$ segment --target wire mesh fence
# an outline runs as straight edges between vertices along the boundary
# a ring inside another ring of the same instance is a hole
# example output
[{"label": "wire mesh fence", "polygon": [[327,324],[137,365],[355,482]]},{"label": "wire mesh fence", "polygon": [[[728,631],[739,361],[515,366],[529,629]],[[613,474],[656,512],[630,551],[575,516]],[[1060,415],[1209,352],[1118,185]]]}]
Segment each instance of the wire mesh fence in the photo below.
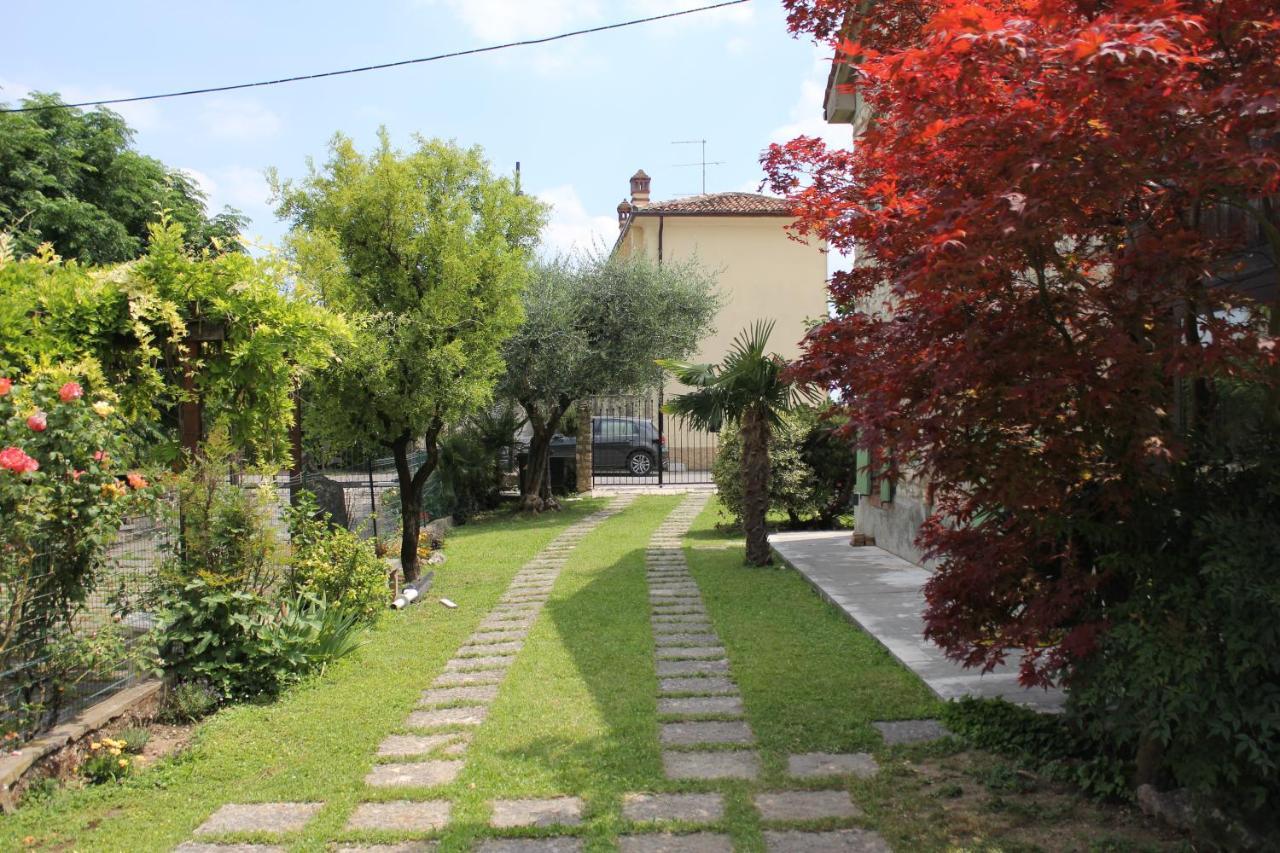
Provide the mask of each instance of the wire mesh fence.
[{"label": "wire mesh fence", "polygon": [[[0,737],[11,747],[73,716],[97,702],[155,673],[154,632],[160,621],[160,597],[166,570],[177,555],[183,526],[176,493],[168,493],[158,503],[153,513],[124,520],[107,548],[96,555],[82,595],[67,598],[62,587],[72,567],[60,565],[57,549],[15,548],[0,541]],[[228,469],[225,482],[240,488],[265,490],[280,561],[289,559],[289,537],[285,511],[302,488],[315,494],[320,508],[338,524],[369,540],[398,538],[400,509],[396,469],[392,458],[352,458],[305,464],[301,473],[268,474]],[[421,451],[409,457],[414,470],[424,460]]]}]

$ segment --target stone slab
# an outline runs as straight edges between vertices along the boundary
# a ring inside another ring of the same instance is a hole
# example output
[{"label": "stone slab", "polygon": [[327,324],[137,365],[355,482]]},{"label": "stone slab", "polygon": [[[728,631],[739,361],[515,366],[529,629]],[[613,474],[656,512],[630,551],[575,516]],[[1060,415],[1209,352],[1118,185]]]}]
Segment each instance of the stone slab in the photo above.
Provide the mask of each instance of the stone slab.
[{"label": "stone slab", "polygon": [[842,754],[820,753],[790,755],[788,762],[788,775],[795,778],[812,778],[838,776],[853,776],[859,778],[868,778],[875,775],[879,769],[878,764],[869,753],[846,753]]},{"label": "stone slab", "polygon": [[461,658],[471,656],[483,656],[499,654],[516,654],[523,648],[523,642],[517,641],[507,641],[509,642],[490,643],[478,645],[465,645],[459,648],[456,657]]},{"label": "stone slab", "polygon": [[659,678],[666,677],[705,675],[721,675],[729,672],[729,664],[728,660],[683,659],[681,660],[659,660],[656,664],[656,671]]},{"label": "stone slab", "polygon": [[463,762],[456,760],[443,760],[406,763],[376,765],[365,778],[365,783],[372,787],[431,787],[448,784],[456,779],[463,767]]},{"label": "stone slab", "polygon": [[482,705],[414,711],[405,721],[406,728],[425,729],[446,726],[476,726],[482,724],[487,717],[489,707]]},{"label": "stone slab", "polygon": [[434,734],[432,735],[390,735],[382,741],[378,748],[377,755],[381,757],[416,756],[429,754],[457,740],[458,736],[454,734]]},{"label": "stone slab", "polygon": [[755,798],[755,805],[764,821],[799,821],[858,817],[863,813],[851,800],[848,792],[844,790],[827,790],[809,791],[796,791],[768,792],[758,794]]},{"label": "stone slab", "polygon": [[736,695],[738,690],[735,684],[728,678],[716,676],[695,676],[693,677],[681,677],[663,678],[659,680],[659,691],[663,694],[722,695],[731,694]]},{"label": "stone slab", "polygon": [[725,657],[727,653],[725,647],[718,646],[662,647],[657,649],[656,656],[658,660],[719,659]]},{"label": "stone slab", "polygon": [[937,719],[874,722],[873,726],[880,731],[885,743],[890,745],[923,742],[940,739],[951,735],[950,731]]},{"label": "stone slab", "polygon": [[474,672],[449,672],[443,673],[431,682],[433,687],[454,687],[480,685],[499,685],[505,676],[505,671],[497,670],[485,670]]},{"label": "stone slab", "polygon": [[499,643],[520,642],[527,637],[528,631],[523,629],[495,631],[479,631],[473,634],[464,645],[472,646]]},{"label": "stone slab", "polygon": [[771,853],[892,853],[891,848],[877,833],[861,829],[844,829],[824,832],[782,831],[764,831],[765,849]]},{"label": "stone slab", "polygon": [[173,853],[286,853],[286,847],[275,845],[251,844],[218,844],[199,842],[186,842],[175,847]]},{"label": "stone slab", "polygon": [[475,849],[477,853],[580,853],[584,848],[584,840],[577,837],[562,836],[558,837],[535,838],[489,839],[481,842]]},{"label": "stone slab", "polygon": [[715,634],[703,633],[675,633],[671,634],[655,634],[655,646],[705,646],[718,644],[719,639]]},{"label": "stone slab", "polygon": [[457,702],[491,702],[497,697],[499,686],[493,684],[467,686],[443,688],[433,688],[425,690],[420,694],[419,705],[436,705]]},{"label": "stone slab", "polygon": [[558,797],[557,798],[494,800],[490,824],[497,828],[566,826],[580,825],[583,806],[583,801],[578,797]]},{"label": "stone slab", "polygon": [[739,696],[705,696],[701,697],[669,698],[658,699],[658,714],[677,715],[729,714],[738,715],[744,713],[742,701]]},{"label": "stone slab", "polygon": [[770,544],[782,561],[796,570],[844,615],[878,640],[905,666],[914,671],[943,699],[966,697],[999,698],[1040,711],[1060,713],[1065,703],[1065,691],[1022,688],[1016,681],[1022,655],[1011,653],[1003,664],[990,673],[965,668],[947,659],[941,651],[923,637],[924,585],[932,575],[930,571],[875,546],[849,547],[849,531],[821,532],[809,531],[780,533],[770,536]]},{"label": "stone slab", "polygon": [[661,723],[659,727],[659,741],[665,746],[685,746],[701,744],[748,744],[754,742],[752,731],[745,721],[685,721],[677,722]]},{"label": "stone slab", "polygon": [[452,806],[448,801],[430,800],[425,801],[368,802],[359,804],[346,824],[346,830],[374,830],[426,832],[442,829],[448,822]]},{"label": "stone slab", "polygon": [[445,663],[445,669],[451,671],[463,671],[485,669],[496,669],[509,667],[514,660],[514,656],[496,655],[453,658]]},{"label": "stone slab", "polygon": [[439,844],[433,841],[413,841],[390,844],[346,845],[339,845],[336,849],[336,853],[425,853],[438,850]]},{"label": "stone slab", "polygon": [[740,751],[692,752],[679,752],[667,751],[662,754],[663,767],[668,778],[680,780],[711,779],[741,779],[754,780],[760,776],[760,761],[756,752]]},{"label": "stone slab", "polygon": [[301,830],[323,807],[323,803],[307,802],[274,802],[270,803],[228,804],[222,806],[194,831],[196,835],[212,835],[253,832],[284,833]]},{"label": "stone slab", "polygon": [[619,837],[619,850],[623,853],[732,853],[733,847],[729,835],[703,832],[677,835],[664,833],[640,835],[627,835]]},{"label": "stone slab", "polygon": [[711,823],[723,819],[725,810],[723,795],[718,793],[692,793],[658,794],[635,793],[625,795],[622,810],[623,817],[627,820],[637,822],[680,821],[691,823]]}]

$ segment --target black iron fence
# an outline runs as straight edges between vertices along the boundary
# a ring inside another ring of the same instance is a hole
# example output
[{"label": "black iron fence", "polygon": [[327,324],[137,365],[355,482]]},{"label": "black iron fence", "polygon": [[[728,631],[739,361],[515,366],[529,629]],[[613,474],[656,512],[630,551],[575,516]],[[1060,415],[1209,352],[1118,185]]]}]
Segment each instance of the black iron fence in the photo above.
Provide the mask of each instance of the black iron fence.
[{"label": "black iron fence", "polygon": [[661,486],[711,483],[713,466],[718,446],[718,435],[696,429],[680,418],[662,412],[662,391],[649,394],[592,398],[591,402],[593,478],[594,485],[637,486]]}]

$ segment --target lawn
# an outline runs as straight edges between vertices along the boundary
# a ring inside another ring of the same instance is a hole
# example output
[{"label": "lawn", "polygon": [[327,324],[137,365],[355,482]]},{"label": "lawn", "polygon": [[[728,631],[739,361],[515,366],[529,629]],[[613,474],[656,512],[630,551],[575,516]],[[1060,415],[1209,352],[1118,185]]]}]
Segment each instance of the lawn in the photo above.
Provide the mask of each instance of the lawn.
[{"label": "lawn", "polygon": [[[453,805],[451,822],[439,836],[442,851],[467,851],[479,837],[540,834],[551,830],[495,830],[488,826],[489,802],[497,798],[579,796],[586,802],[582,825],[562,831],[583,836],[590,851],[614,850],[616,836],[632,829],[622,817],[622,796],[629,792],[720,791],[728,804],[723,821],[699,828],[730,833],[738,851],[762,851],[764,838],[751,799],[758,791],[805,786],[782,778],[788,753],[873,751],[886,769],[876,779],[845,783],[865,814],[854,822],[879,831],[898,849],[1154,849],[1162,846],[1120,811],[1103,811],[1019,774],[1016,768],[953,743],[914,749],[884,749],[871,721],[935,716],[941,707],[926,687],[787,569],[743,567],[741,537],[716,530],[717,506],[712,500],[685,540],[690,568],[729,656],[764,763],[761,781],[675,782],[663,777],[644,551],[652,534],[682,498],[648,495],[599,526],[572,551],[547,602],[467,753],[464,772],[450,785],[404,792],[368,789],[362,782],[383,736],[398,731],[416,698],[499,597],[519,567],[569,524],[601,506],[601,501],[570,501],[564,511],[533,519],[501,516],[463,527],[451,536],[432,599],[401,614],[387,614],[360,653],[271,704],[225,709],[201,726],[194,747],[119,786],[66,791],[0,821],[0,849],[169,850],[224,802],[321,801],[326,806],[304,830],[286,839],[292,851],[319,851],[332,842],[391,842],[415,837],[391,832],[346,832],[345,821],[359,800],[448,799]],[[456,611],[437,605],[438,594],[460,603]]]}]

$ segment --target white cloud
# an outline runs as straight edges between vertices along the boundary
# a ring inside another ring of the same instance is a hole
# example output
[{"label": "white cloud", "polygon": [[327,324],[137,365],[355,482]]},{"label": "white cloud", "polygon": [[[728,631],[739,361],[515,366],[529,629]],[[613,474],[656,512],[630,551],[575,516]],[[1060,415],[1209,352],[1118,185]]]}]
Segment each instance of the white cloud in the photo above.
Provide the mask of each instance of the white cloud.
[{"label": "white cloud", "polygon": [[[34,87],[18,81],[0,79],[0,100],[14,106],[34,91],[50,91],[58,93],[65,103],[80,103],[134,97],[138,93],[120,87],[108,86],[56,85]],[[108,105],[109,109],[120,114],[132,129],[141,131],[152,130],[161,126],[163,122],[159,105],[153,102],[135,102],[133,103]]]},{"label": "white cloud", "polygon": [[821,138],[830,146],[849,148],[852,140],[852,130],[849,124],[829,124],[824,120],[823,104],[831,61],[831,48],[819,46],[815,51],[814,60],[809,77],[802,82],[798,99],[790,112],[790,120],[772,131],[769,142],[785,142],[802,135]]},{"label": "white cloud", "polygon": [[227,205],[250,215],[256,223],[271,218],[270,190],[265,177],[265,171],[239,165],[233,165],[214,170],[212,174],[190,167],[184,167],[180,170],[190,176],[207,196],[206,207],[209,214],[217,214]]},{"label": "white cloud", "polygon": [[279,116],[260,103],[252,99],[219,97],[210,100],[204,104],[199,118],[209,134],[220,139],[238,141],[256,141],[271,137],[278,133],[283,124]]},{"label": "white cloud", "polygon": [[617,216],[590,215],[573,185],[563,185],[538,192],[537,197],[552,207],[549,223],[543,232],[542,253],[549,255],[579,251],[588,252],[599,248],[606,250],[612,246],[618,234]]},{"label": "white cloud", "polygon": [[751,47],[751,41],[745,37],[739,36],[734,36],[727,41],[726,46],[726,52],[731,55],[738,56],[745,55]]}]

